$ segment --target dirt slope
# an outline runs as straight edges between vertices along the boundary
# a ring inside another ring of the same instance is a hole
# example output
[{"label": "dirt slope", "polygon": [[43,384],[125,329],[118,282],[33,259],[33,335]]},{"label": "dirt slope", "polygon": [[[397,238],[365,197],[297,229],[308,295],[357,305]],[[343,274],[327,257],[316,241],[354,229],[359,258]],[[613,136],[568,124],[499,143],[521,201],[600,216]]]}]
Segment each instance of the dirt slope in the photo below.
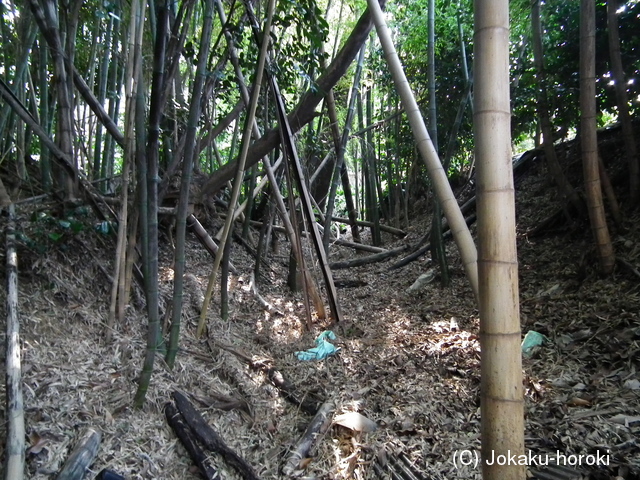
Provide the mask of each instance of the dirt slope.
[{"label": "dirt slope", "polygon": [[[413,295],[405,292],[415,279],[432,267],[424,257],[399,270],[387,270],[394,260],[335,272],[338,280],[358,280],[360,286],[338,289],[345,322],[334,329],[341,352],[322,362],[300,362],[293,353],[314,346],[314,338],[330,325],[315,317],[312,332],[305,331],[302,296],[289,293],[285,285],[288,252],[271,253],[258,285],[262,296],[284,315],[267,313],[253,295],[249,283],[253,260],[235,243],[232,258],[240,273],[231,280],[231,319],[223,322],[218,315],[219,294],[209,315],[207,340],[195,339],[196,301],[186,300],[181,354],[173,371],[167,369],[160,356],[144,410],[130,408],[143,359],[146,330],[143,298],[137,286],[124,323],[116,327],[113,344],[103,342],[109,297],[113,242],[94,230],[90,214],[76,211],[75,217],[84,227],[75,232],[62,228],[48,203],[20,207],[20,305],[27,428],[32,446],[27,455],[28,479],[52,479],[85,427],[100,429],[104,437],[90,479],[103,468],[111,468],[129,479],[193,479],[200,477],[164,419],[163,408],[173,390],[185,391],[226,442],[249,461],[262,479],[277,479],[287,453],[311,418],[285,399],[260,369],[252,368],[245,359],[275,367],[307,397],[335,401],[337,413],[357,411],[378,423],[377,431],[363,434],[334,424],[299,473],[306,478],[340,479],[391,478],[480,478],[479,468],[454,466],[456,452],[480,449],[478,314],[452,242],[448,244],[453,286],[442,290],[436,280]],[[611,278],[598,278],[588,224],[560,222],[533,238],[526,234],[559,206],[539,158],[517,179],[517,188],[522,330],[544,333],[550,341],[524,361],[527,424],[526,447],[536,454],[609,454],[609,466],[574,468],[586,478],[640,478],[640,345],[640,279],[629,269],[619,265]],[[640,219],[637,213],[626,213],[625,233],[613,232],[616,254],[637,268],[640,264]],[[187,270],[204,289],[213,260],[191,237]],[[160,276],[163,313],[172,291],[171,252],[165,241]],[[400,240],[385,233],[386,248],[417,242],[430,222],[425,217],[407,228],[408,237]],[[223,478],[241,478],[219,456],[210,457]],[[602,150],[614,173],[618,169],[615,142]],[[563,160],[575,181],[580,176],[576,156],[569,155]],[[331,260],[354,257],[353,251],[334,245]]]}]

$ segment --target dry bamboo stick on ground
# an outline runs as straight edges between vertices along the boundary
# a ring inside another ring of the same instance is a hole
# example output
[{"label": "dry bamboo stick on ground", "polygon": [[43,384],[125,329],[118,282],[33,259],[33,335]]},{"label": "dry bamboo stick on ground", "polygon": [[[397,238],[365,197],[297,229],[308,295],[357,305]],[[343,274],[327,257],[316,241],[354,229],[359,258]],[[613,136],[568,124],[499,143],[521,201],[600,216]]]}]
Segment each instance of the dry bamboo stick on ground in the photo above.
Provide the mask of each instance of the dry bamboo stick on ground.
[{"label": "dry bamboo stick on ground", "polygon": [[[404,237],[408,234],[404,231],[384,224],[379,224],[380,230],[402,237]],[[358,220],[357,223],[358,226],[371,227],[374,225],[373,222],[362,220]],[[332,220],[339,223],[349,224],[349,219],[347,218],[337,217],[333,216]]]},{"label": "dry bamboo stick on ground", "polygon": [[[193,214],[192,214],[187,217],[187,226],[191,228],[196,236],[204,247],[207,249],[211,256],[215,258],[217,251],[219,247],[214,241],[203,226]],[[237,269],[230,263],[229,267],[232,273],[236,275],[238,274]]]},{"label": "dry bamboo stick on ground", "polygon": [[283,375],[280,371],[264,362],[260,361],[254,361],[250,356],[219,341],[214,341],[210,339],[208,341],[211,351],[214,351],[214,346],[231,353],[254,369],[264,371],[272,383],[283,395],[285,399],[295,405],[302,411],[310,415],[315,415],[318,411],[322,400],[318,399],[317,396],[310,392],[304,392],[299,389],[287,379]]},{"label": "dry bamboo stick on ground", "polygon": [[220,454],[228,464],[234,467],[242,476],[246,480],[260,480],[258,476],[251,465],[232,449],[228,447],[220,436],[204,419],[187,398],[184,394],[174,390],[172,396],[180,413],[193,433],[208,450]]},{"label": "dry bamboo stick on ground", "polygon": [[307,428],[297,444],[291,452],[283,468],[283,473],[288,476],[293,475],[295,471],[299,469],[300,462],[304,459],[308,457],[317,440],[330,427],[335,407],[333,401],[327,401],[322,406],[309,424]]},{"label": "dry bamboo stick on ground", "polygon": [[186,423],[184,418],[172,403],[168,402],[165,406],[165,415],[169,424],[172,428],[192,459],[195,463],[204,477],[208,480],[212,480],[219,478],[217,470],[214,468],[208,459],[206,454],[198,445],[193,434]]},{"label": "dry bamboo stick on ground", "polygon": [[65,463],[62,469],[55,480],[83,480],[87,470],[95,460],[99,447],[101,439],[101,434],[92,428],[88,428],[84,433],[74,449]]},{"label": "dry bamboo stick on ground", "polygon": [[329,267],[333,270],[349,268],[383,261],[394,256],[396,256],[408,250],[409,246],[404,246],[394,249],[388,250],[365,257],[358,257],[350,260],[331,263]]},{"label": "dry bamboo stick on ground", "polygon": [[269,314],[276,315],[284,316],[284,313],[277,309],[270,303],[260,295],[259,291],[258,291],[253,272],[251,272],[250,282],[250,286],[253,293],[261,305]]}]

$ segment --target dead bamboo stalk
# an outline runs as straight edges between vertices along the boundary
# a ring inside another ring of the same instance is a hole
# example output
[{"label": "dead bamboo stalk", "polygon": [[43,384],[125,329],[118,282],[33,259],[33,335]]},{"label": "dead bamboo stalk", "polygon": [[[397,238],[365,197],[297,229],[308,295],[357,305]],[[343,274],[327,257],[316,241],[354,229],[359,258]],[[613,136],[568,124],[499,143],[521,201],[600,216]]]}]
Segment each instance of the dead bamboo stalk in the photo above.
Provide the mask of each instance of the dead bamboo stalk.
[{"label": "dead bamboo stalk", "polygon": [[[408,234],[406,232],[400,229],[387,225],[379,224],[380,230],[402,237],[404,237]],[[350,224],[350,219],[346,218],[332,216],[332,221],[345,224]],[[373,222],[366,221],[362,220],[357,220],[357,226],[371,227],[373,226]]]},{"label": "dead bamboo stalk", "polygon": [[[219,247],[210,236],[206,230],[198,220],[193,214],[192,214],[187,217],[187,226],[191,228],[198,239],[211,255],[211,256],[215,258]],[[237,269],[230,262],[230,268],[231,272],[237,275],[238,273]]]},{"label": "dead bamboo stalk", "polygon": [[12,203],[9,207],[9,219],[6,236],[6,256],[7,293],[6,308],[7,312],[6,341],[6,397],[7,419],[7,432],[5,470],[5,480],[22,480],[24,476],[25,452],[25,428],[23,398],[22,393],[19,330],[18,307],[18,283],[17,256],[15,244],[15,208]]},{"label": "dead bamboo stalk", "polygon": [[358,257],[350,260],[335,262],[329,265],[332,270],[344,269],[379,262],[398,255],[408,250],[409,246],[405,245],[392,250],[388,250],[365,257]]},{"label": "dead bamboo stalk", "polygon": [[95,460],[99,447],[101,439],[101,433],[89,427],[84,433],[71,453],[55,480],[83,480],[87,470]]},{"label": "dead bamboo stalk", "polygon": [[173,391],[172,396],[178,410],[181,414],[190,430],[206,449],[221,455],[227,463],[233,467],[246,480],[260,480],[260,478],[250,464],[236,452],[226,445],[222,437],[210,426],[196,409],[185,395],[177,391]]},{"label": "dead bamboo stalk", "polygon": [[300,462],[304,459],[308,457],[310,452],[315,445],[318,439],[330,426],[335,408],[333,401],[327,401],[321,407],[309,424],[301,438],[291,452],[283,468],[283,473],[288,476],[293,475],[295,471],[299,469]]}]

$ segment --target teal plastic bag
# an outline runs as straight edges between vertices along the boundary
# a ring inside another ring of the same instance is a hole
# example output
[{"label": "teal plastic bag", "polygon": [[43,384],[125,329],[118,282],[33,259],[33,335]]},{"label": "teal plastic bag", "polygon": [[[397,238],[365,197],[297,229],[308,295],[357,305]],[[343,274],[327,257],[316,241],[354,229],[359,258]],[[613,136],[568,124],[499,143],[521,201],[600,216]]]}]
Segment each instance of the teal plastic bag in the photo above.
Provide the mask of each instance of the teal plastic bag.
[{"label": "teal plastic bag", "polygon": [[548,341],[547,337],[535,331],[528,331],[524,338],[521,346],[522,352],[525,356],[530,356],[533,352],[534,348],[542,345]]},{"label": "teal plastic bag", "polygon": [[338,352],[341,348],[337,348],[326,339],[335,340],[337,336],[331,331],[324,331],[315,340],[316,347],[310,349],[306,351],[299,351],[294,353],[299,360],[303,361],[322,360]]}]

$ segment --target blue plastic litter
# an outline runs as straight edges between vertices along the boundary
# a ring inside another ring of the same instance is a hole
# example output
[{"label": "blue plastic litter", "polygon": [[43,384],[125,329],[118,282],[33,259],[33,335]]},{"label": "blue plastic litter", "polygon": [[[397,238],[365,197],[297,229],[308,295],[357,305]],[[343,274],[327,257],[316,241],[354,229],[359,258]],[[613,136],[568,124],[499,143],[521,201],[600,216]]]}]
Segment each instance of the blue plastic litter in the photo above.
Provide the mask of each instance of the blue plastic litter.
[{"label": "blue plastic litter", "polygon": [[316,347],[310,349],[306,351],[299,351],[294,353],[299,360],[303,361],[322,360],[338,352],[341,348],[337,348],[326,339],[335,340],[337,336],[331,331],[324,331],[315,340]]},{"label": "blue plastic litter", "polygon": [[548,341],[547,337],[535,331],[528,331],[528,333],[526,334],[521,346],[522,351],[525,356],[530,356],[533,352],[534,348],[542,345]]}]

